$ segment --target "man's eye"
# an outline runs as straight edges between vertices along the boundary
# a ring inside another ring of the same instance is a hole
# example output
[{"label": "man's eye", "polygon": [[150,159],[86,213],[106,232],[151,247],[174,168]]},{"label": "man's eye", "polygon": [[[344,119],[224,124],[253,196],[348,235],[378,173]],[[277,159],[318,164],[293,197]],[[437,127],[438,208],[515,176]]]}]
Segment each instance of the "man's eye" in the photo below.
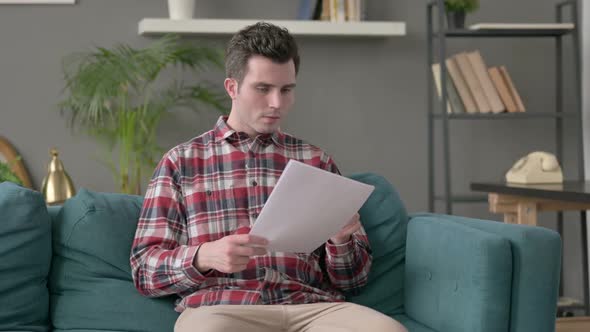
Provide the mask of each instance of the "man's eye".
[{"label": "man's eye", "polygon": [[292,91],[292,88],[285,88],[280,91],[284,94],[289,93]]},{"label": "man's eye", "polygon": [[257,87],[256,89],[260,92],[268,92],[269,90],[269,88],[267,87]]}]

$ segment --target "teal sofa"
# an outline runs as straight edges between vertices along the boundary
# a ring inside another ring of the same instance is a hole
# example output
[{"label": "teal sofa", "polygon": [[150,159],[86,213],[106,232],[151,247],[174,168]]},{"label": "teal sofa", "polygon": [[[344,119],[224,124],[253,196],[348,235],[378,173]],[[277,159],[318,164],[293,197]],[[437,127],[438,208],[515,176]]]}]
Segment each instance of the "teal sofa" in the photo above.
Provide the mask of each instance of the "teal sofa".
[{"label": "teal sofa", "polygon": [[[372,246],[374,259],[368,285],[358,294],[348,294],[348,300],[371,307],[399,320],[412,332],[476,332],[499,331],[535,332],[554,331],[560,260],[561,241],[557,233],[546,229],[444,215],[426,214],[408,215],[396,191],[385,179],[377,175],[365,173],[349,176],[357,180],[374,185],[376,189],[359,212]],[[0,331],[119,332],[171,332],[178,314],[173,310],[175,297],[147,298],[140,295],[133,286],[129,263],[129,253],[142,201],[139,196],[94,192],[82,189],[61,207],[46,207],[40,194],[10,183],[0,183]]]}]

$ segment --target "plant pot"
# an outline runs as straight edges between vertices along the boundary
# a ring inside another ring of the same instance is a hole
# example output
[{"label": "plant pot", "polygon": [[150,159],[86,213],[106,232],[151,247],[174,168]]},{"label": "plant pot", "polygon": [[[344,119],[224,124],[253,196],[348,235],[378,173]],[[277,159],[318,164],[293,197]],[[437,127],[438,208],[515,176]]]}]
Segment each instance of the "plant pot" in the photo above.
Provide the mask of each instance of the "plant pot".
[{"label": "plant pot", "polygon": [[447,27],[450,29],[461,29],[465,28],[466,11],[448,11],[446,12],[447,20]]},{"label": "plant pot", "polygon": [[195,5],[195,0],[168,0],[168,7],[169,15],[170,19],[177,20],[188,20],[193,18]]}]

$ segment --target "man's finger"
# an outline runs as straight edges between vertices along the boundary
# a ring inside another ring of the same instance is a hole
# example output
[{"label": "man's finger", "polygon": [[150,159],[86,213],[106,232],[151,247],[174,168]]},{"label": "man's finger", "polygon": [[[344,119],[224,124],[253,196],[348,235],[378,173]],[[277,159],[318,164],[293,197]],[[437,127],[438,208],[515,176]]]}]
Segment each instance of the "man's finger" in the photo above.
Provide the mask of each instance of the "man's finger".
[{"label": "man's finger", "polygon": [[354,215],[349,221],[346,225],[351,225],[355,223],[360,222],[360,217],[358,213]]},{"label": "man's finger", "polygon": [[344,235],[349,235],[357,231],[361,228],[361,223],[359,222],[357,223],[351,224],[346,226],[342,229],[340,233],[341,233]]},{"label": "man's finger", "polygon": [[240,245],[235,248],[235,253],[240,256],[245,256],[249,257],[254,256],[258,256],[265,255],[267,252],[265,248],[259,247],[252,247],[244,246]]},{"label": "man's finger", "polygon": [[228,236],[228,240],[233,243],[241,245],[253,245],[264,246],[268,245],[268,240],[264,239],[264,238],[252,235],[246,234],[240,234],[236,235],[232,235]]}]

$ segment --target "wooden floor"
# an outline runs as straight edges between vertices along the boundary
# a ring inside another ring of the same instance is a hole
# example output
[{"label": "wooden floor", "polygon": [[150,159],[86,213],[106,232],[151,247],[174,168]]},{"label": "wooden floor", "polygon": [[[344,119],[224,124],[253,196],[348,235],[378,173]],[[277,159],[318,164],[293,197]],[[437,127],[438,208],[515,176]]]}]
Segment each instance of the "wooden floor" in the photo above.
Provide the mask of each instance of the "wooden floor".
[{"label": "wooden floor", "polygon": [[590,332],[590,317],[569,317],[567,318],[557,318],[556,332]]}]

